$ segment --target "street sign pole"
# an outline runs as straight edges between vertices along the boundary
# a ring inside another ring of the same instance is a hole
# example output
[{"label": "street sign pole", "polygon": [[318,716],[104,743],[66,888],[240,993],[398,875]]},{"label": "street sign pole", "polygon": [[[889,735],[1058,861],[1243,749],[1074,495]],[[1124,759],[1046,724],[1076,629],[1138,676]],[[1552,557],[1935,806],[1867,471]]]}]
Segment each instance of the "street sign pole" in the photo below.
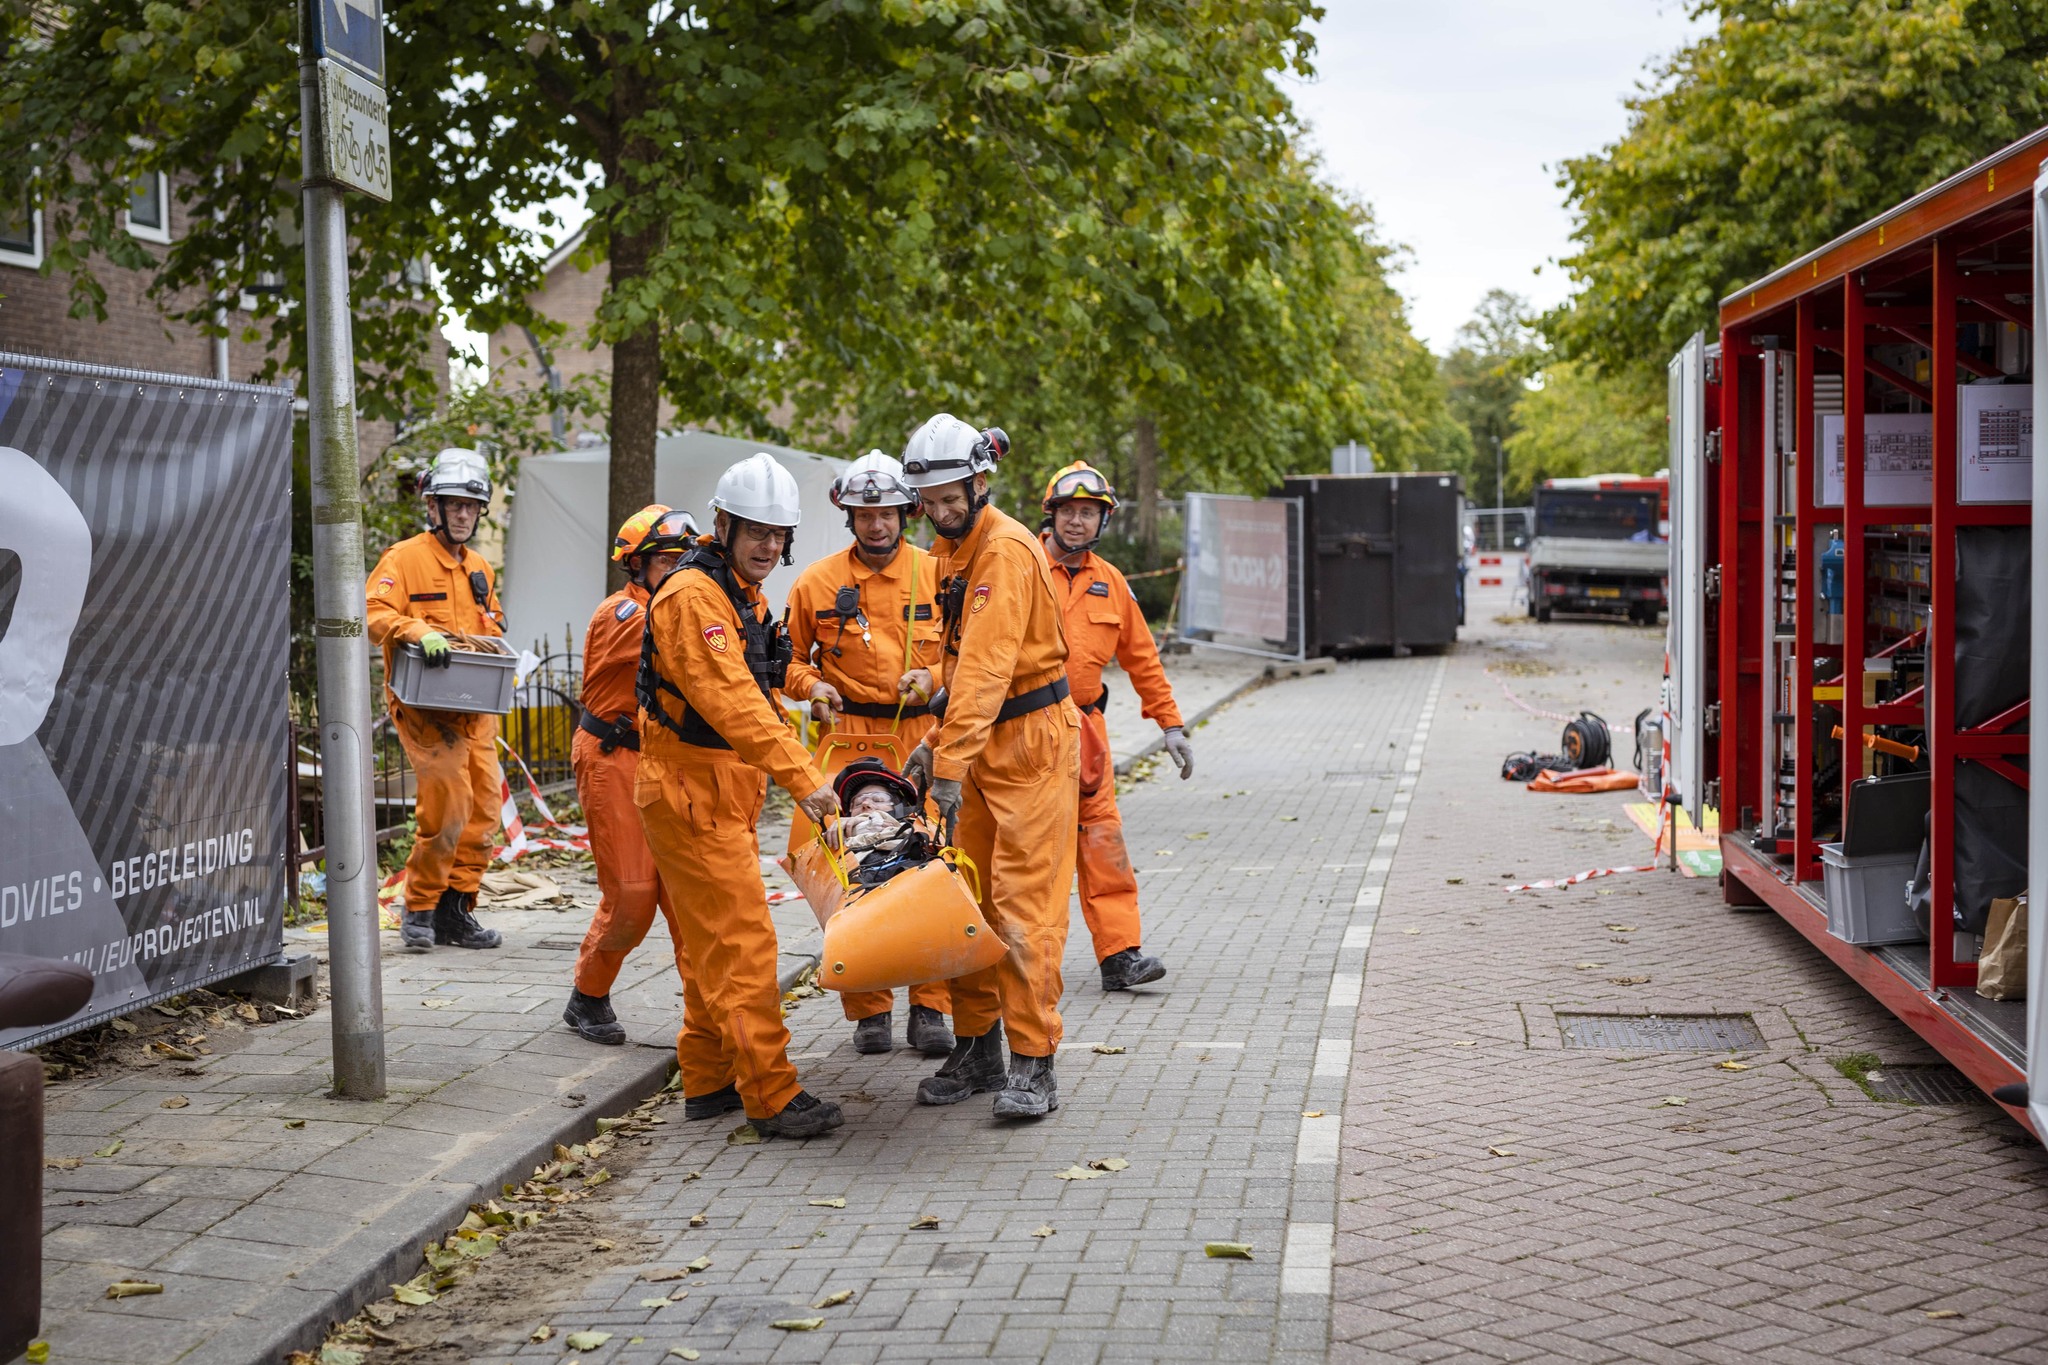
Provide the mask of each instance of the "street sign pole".
[{"label": "street sign pole", "polygon": [[[302,206],[306,263],[307,382],[317,667],[329,921],[332,1050],[335,1094],[351,1099],[381,1099],[386,1093],[375,830],[371,798],[371,704],[352,340],[344,182],[335,170],[321,47],[322,10],[337,0],[301,0]],[[383,166],[385,195],[389,193],[388,156]]]}]

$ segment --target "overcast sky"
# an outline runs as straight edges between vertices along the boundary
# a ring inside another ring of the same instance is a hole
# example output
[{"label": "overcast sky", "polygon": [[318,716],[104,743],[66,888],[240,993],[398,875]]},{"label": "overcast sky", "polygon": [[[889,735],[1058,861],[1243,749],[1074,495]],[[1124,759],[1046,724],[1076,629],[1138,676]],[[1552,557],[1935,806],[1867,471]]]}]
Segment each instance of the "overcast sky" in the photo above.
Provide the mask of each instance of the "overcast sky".
[{"label": "overcast sky", "polygon": [[1546,306],[1564,297],[1567,282],[1552,262],[1567,253],[1570,221],[1554,183],[1556,163],[1612,143],[1626,128],[1622,101],[1646,75],[1646,64],[1678,48],[1693,29],[1678,0],[1426,0],[1323,0],[1327,15],[1318,26],[1317,82],[1293,85],[1297,108],[1313,127],[1313,142],[1333,183],[1373,205],[1384,237],[1410,248],[1410,260],[1396,284],[1410,301],[1414,329],[1440,353],[1488,289],[1503,286]]}]

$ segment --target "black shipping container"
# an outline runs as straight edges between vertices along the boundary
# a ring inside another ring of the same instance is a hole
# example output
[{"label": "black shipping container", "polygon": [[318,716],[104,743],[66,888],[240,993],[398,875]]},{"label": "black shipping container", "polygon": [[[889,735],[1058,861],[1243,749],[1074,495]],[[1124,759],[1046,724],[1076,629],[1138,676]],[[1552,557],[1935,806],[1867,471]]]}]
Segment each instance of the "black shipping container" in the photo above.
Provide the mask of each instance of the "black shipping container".
[{"label": "black shipping container", "polygon": [[1433,473],[1296,476],[1285,478],[1279,494],[1303,499],[1304,573],[1307,594],[1306,651],[1310,656],[1397,647],[1439,649],[1454,643],[1457,625],[1462,485],[1457,475]]}]

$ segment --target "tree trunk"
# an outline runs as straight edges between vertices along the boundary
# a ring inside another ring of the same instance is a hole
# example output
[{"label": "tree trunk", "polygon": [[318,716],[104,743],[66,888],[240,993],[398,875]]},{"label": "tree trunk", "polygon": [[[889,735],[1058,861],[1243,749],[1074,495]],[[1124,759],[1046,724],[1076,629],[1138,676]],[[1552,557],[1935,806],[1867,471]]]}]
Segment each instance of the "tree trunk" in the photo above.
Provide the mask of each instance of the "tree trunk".
[{"label": "tree trunk", "polygon": [[1140,416],[1135,423],[1133,449],[1135,481],[1135,504],[1134,533],[1145,553],[1147,568],[1155,564],[1158,554],[1159,451],[1155,423],[1149,416]]},{"label": "tree trunk", "polygon": [[[610,388],[608,508],[607,535],[655,499],[656,446],[661,395],[661,326],[657,315],[613,342]],[[663,226],[635,211],[630,199],[611,210],[607,291],[612,297],[631,293],[645,276],[662,242]],[[647,95],[634,72],[623,68],[616,71],[613,104],[614,127],[624,128],[643,111]],[[626,164],[649,165],[660,153],[643,137],[628,138],[621,160]],[[614,563],[608,579],[612,591],[625,584],[623,570]],[[611,178],[616,179],[617,167],[607,167]]]}]

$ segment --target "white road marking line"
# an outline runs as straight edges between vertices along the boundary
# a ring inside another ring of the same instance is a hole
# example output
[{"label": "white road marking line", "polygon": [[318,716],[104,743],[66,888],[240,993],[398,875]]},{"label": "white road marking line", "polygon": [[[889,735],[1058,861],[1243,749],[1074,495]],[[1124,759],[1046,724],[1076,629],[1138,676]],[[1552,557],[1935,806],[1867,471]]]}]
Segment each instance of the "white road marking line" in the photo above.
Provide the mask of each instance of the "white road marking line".
[{"label": "white road marking line", "polygon": [[1408,813],[1404,810],[1395,810],[1387,813],[1383,825],[1383,829],[1395,829],[1404,824]]},{"label": "white road marking line", "polygon": [[1358,1008],[1362,993],[1362,975],[1353,973],[1333,973],[1327,1001],[1327,1008],[1353,1010]]},{"label": "white road marking line", "polygon": [[1341,946],[1344,951],[1368,949],[1373,931],[1373,926],[1369,924],[1350,926],[1345,932]]},{"label": "white road marking line", "polygon": [[1286,1294],[1311,1294],[1327,1296],[1331,1293],[1334,1252],[1334,1223],[1290,1223],[1287,1230],[1282,1261],[1281,1293]]},{"label": "white road marking line", "polygon": [[1375,856],[1369,863],[1367,869],[1368,876],[1375,874],[1383,874],[1391,870],[1392,859],[1388,856]]},{"label": "white road marking line", "polygon": [[1204,1050],[1211,1050],[1220,1049],[1224,1050],[1241,1049],[1245,1048],[1245,1043],[1241,1041],[1197,1041],[1177,1040],[1173,1046],[1180,1048],[1188,1048]]},{"label": "white road marking line", "polygon": [[1384,890],[1383,885],[1368,885],[1361,887],[1354,902],[1355,907],[1376,909],[1380,906]]},{"label": "white road marking line", "polygon": [[1348,1074],[1351,1044],[1347,1038],[1323,1038],[1318,1040],[1314,1072],[1315,1076],[1344,1076]]},{"label": "white road marking line", "polygon": [[1297,1145],[1296,1164],[1334,1164],[1338,1156],[1341,1119],[1337,1115],[1327,1114],[1320,1117],[1302,1119]]}]

